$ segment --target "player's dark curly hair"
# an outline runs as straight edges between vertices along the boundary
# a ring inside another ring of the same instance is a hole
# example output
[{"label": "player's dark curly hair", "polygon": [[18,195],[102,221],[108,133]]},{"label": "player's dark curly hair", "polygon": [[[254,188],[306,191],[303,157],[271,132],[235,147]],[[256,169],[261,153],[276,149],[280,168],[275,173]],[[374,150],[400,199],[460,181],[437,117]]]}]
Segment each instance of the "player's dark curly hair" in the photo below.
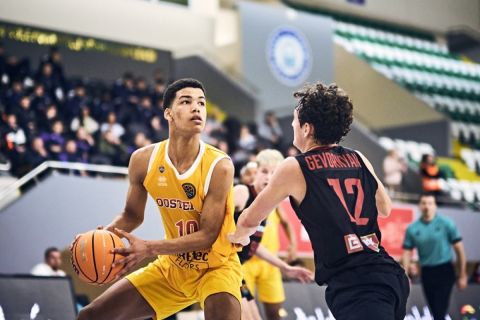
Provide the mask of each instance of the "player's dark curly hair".
[{"label": "player's dark curly hair", "polygon": [[349,132],[353,119],[353,106],[351,101],[344,90],[340,88],[334,83],[327,86],[319,82],[312,85],[307,85],[294,93],[294,97],[298,99],[298,103],[296,107],[298,114],[298,118],[301,126],[306,123],[313,125],[314,129],[314,135],[316,142],[325,145],[337,143]]}]

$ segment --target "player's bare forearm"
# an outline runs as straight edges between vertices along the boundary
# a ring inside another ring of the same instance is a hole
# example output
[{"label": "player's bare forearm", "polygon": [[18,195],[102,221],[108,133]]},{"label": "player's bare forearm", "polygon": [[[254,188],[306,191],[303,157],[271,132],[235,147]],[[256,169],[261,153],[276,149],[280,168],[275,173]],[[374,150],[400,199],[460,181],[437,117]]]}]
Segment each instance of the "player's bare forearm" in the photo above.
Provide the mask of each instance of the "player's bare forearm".
[{"label": "player's bare forearm", "polygon": [[270,264],[281,269],[282,270],[286,269],[289,265],[276,256],[270,253],[264,246],[260,244],[257,249],[255,253],[260,259],[264,260]]},{"label": "player's bare forearm", "polygon": [[106,228],[108,230],[112,232],[114,232],[115,228],[123,230],[129,232],[131,232],[139,226],[143,221],[143,219],[139,219],[135,216],[130,215],[126,212],[122,212],[120,215],[116,216],[113,220]]},{"label": "player's bare forearm", "polygon": [[166,255],[172,255],[194,251],[198,251],[210,249],[218,236],[213,236],[204,230],[200,230],[197,232],[193,233],[180,237],[173,239],[161,240],[157,240],[147,241],[147,244],[149,256]]}]

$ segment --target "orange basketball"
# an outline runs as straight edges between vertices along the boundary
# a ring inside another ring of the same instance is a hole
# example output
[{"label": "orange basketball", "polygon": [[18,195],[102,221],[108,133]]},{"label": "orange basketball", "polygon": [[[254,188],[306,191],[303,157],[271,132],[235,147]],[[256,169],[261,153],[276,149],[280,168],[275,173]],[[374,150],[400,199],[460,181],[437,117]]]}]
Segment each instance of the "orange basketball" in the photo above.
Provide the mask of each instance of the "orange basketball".
[{"label": "orange basketball", "polygon": [[121,265],[112,268],[113,262],[120,260],[123,256],[119,254],[110,253],[112,249],[124,247],[123,243],[119,237],[113,233],[106,230],[93,230],[81,235],[74,244],[72,251],[72,260],[73,268],[82,281],[93,284],[105,284],[111,282],[117,273],[122,269]]}]

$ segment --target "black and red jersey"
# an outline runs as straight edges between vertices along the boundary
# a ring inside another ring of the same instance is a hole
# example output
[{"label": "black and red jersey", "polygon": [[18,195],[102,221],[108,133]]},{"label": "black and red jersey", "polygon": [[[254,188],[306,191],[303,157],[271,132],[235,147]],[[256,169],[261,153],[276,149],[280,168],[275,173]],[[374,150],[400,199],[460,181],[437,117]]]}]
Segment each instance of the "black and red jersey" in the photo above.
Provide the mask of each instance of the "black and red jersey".
[{"label": "black and red jersey", "polygon": [[306,229],[311,241],[314,252],[316,269],[315,279],[318,284],[326,283],[334,275],[346,269],[362,266],[371,266],[380,267],[386,265],[398,265],[386,252],[381,245],[381,233],[378,226],[377,219],[378,215],[375,198],[378,185],[376,180],[356,151],[339,146],[332,147],[319,147],[295,157],[300,166],[306,182],[306,193],[302,202],[298,205],[291,199],[292,206]]},{"label": "black and red jersey", "polygon": [[[254,234],[250,236],[250,243],[242,248],[242,251],[238,252],[239,259],[242,264],[251,258],[255,253],[261,241],[267,220],[263,220],[259,226]],[[248,186],[249,196],[246,203],[244,208],[248,208],[257,196],[257,193],[254,188],[252,184]],[[239,217],[243,211],[235,211],[234,215],[235,223],[237,223]]]}]

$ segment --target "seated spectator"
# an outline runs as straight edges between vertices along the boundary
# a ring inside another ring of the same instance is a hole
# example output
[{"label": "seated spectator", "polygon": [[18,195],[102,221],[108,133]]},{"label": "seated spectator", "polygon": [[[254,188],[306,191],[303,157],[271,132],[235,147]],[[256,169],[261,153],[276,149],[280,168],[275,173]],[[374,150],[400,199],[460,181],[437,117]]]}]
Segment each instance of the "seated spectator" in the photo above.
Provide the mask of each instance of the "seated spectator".
[{"label": "seated spectator", "polygon": [[76,83],[73,92],[70,92],[65,105],[65,110],[62,111],[63,116],[64,116],[68,123],[81,114],[81,107],[88,104],[88,100],[86,94],[86,90],[82,83]]},{"label": "seated spectator", "polygon": [[59,121],[60,120],[57,107],[55,104],[51,104],[46,107],[46,109],[41,112],[37,119],[38,127],[39,131],[41,132],[45,132],[49,131],[55,121]]},{"label": "seated spectator", "polygon": [[23,96],[20,101],[20,105],[16,108],[15,113],[16,113],[19,125],[26,130],[27,130],[27,135],[32,133],[32,132],[36,127],[35,122],[36,116],[35,112],[31,109],[31,102],[29,97],[27,96]]},{"label": "seated spectator", "polygon": [[117,139],[118,139],[124,135],[125,131],[125,130],[121,124],[117,122],[117,118],[115,112],[111,111],[112,112],[109,112],[107,117],[107,121],[101,125],[101,132],[104,133],[107,131],[111,131],[112,135]]},{"label": "seated spectator", "polygon": [[151,140],[147,138],[145,134],[142,132],[137,132],[135,135],[133,143],[133,145],[129,147],[129,152],[130,154],[134,152],[134,151],[138,149],[146,146],[151,144],[152,142]]},{"label": "seated spectator", "polygon": [[168,138],[168,128],[164,127],[161,120],[159,116],[155,116],[151,119],[149,129],[149,137],[151,137],[154,143],[155,142],[159,142],[164,140]]},{"label": "seated spectator", "polygon": [[299,154],[299,150],[294,146],[290,146],[287,150],[287,154],[286,152],[287,157],[293,157]]},{"label": "seated spectator", "polygon": [[271,147],[282,150],[283,136],[283,132],[276,116],[273,111],[270,111],[265,113],[264,121],[260,125],[258,131],[259,136],[263,139],[268,142],[269,145],[266,145],[266,147]]},{"label": "seated spectator", "polygon": [[31,99],[31,109],[34,110],[37,115],[39,115],[43,114],[46,108],[51,104],[52,104],[52,100],[45,92],[43,84],[39,83],[35,85],[33,96],[32,94]]},{"label": "seated spectator", "polygon": [[257,145],[257,141],[256,137],[252,134],[251,133],[249,127],[246,125],[242,125],[241,129],[240,130],[240,135],[238,143],[239,148],[249,152],[255,152]]},{"label": "seated spectator", "polygon": [[62,270],[60,268],[62,264],[61,255],[60,251],[55,247],[47,248],[44,254],[44,262],[38,264],[31,270],[31,274],[37,276],[66,276],[66,273]]},{"label": "seated spectator", "polygon": [[396,192],[400,191],[403,174],[407,171],[407,167],[405,162],[400,156],[397,150],[391,149],[387,154],[383,162],[384,180],[387,188],[391,195],[392,195]]},{"label": "seated spectator", "polygon": [[127,164],[128,156],[128,148],[117,138],[109,130],[103,133],[101,138],[98,144],[98,151],[99,155],[103,156],[107,160],[109,165],[110,164],[121,166],[125,166]]},{"label": "seated spectator", "polygon": [[63,123],[59,120],[57,120],[52,124],[51,133],[42,133],[42,139],[43,139],[51,158],[58,161],[58,158],[63,149],[64,143],[65,143],[65,139],[63,135],[64,129]]},{"label": "seated spectator", "polygon": [[6,116],[6,127],[3,131],[3,138],[5,142],[3,145],[5,145],[7,153],[14,151],[17,147],[25,145],[27,141],[27,137],[23,129],[19,126],[17,122],[17,118],[15,114],[10,114]]},{"label": "seated spectator", "polygon": [[58,157],[60,161],[67,162],[83,162],[81,155],[79,155],[77,148],[77,144],[75,140],[74,139],[70,139],[66,141],[64,149],[62,153],[60,153]]},{"label": "seated spectator", "polygon": [[420,163],[420,173],[422,181],[422,187],[424,192],[432,193],[436,195],[442,195],[440,179],[441,177],[440,170],[437,164],[433,155],[428,154],[424,154]]},{"label": "seated spectator", "polygon": [[31,150],[29,150],[28,155],[28,161],[31,166],[32,169],[36,167],[49,159],[49,155],[47,150],[44,145],[44,142],[41,137],[35,137],[32,141],[31,146]]},{"label": "seated spectator", "polygon": [[80,127],[77,131],[76,136],[76,143],[79,154],[82,160],[82,162],[88,162],[90,155],[92,151],[95,146],[95,141],[92,135],[88,134],[84,128]]},{"label": "seated spectator", "polygon": [[75,132],[77,131],[79,127],[83,127],[86,131],[86,132],[90,134],[94,134],[99,128],[97,121],[90,116],[90,108],[87,106],[83,106],[81,110],[80,116],[74,118],[71,123],[71,130]]}]

